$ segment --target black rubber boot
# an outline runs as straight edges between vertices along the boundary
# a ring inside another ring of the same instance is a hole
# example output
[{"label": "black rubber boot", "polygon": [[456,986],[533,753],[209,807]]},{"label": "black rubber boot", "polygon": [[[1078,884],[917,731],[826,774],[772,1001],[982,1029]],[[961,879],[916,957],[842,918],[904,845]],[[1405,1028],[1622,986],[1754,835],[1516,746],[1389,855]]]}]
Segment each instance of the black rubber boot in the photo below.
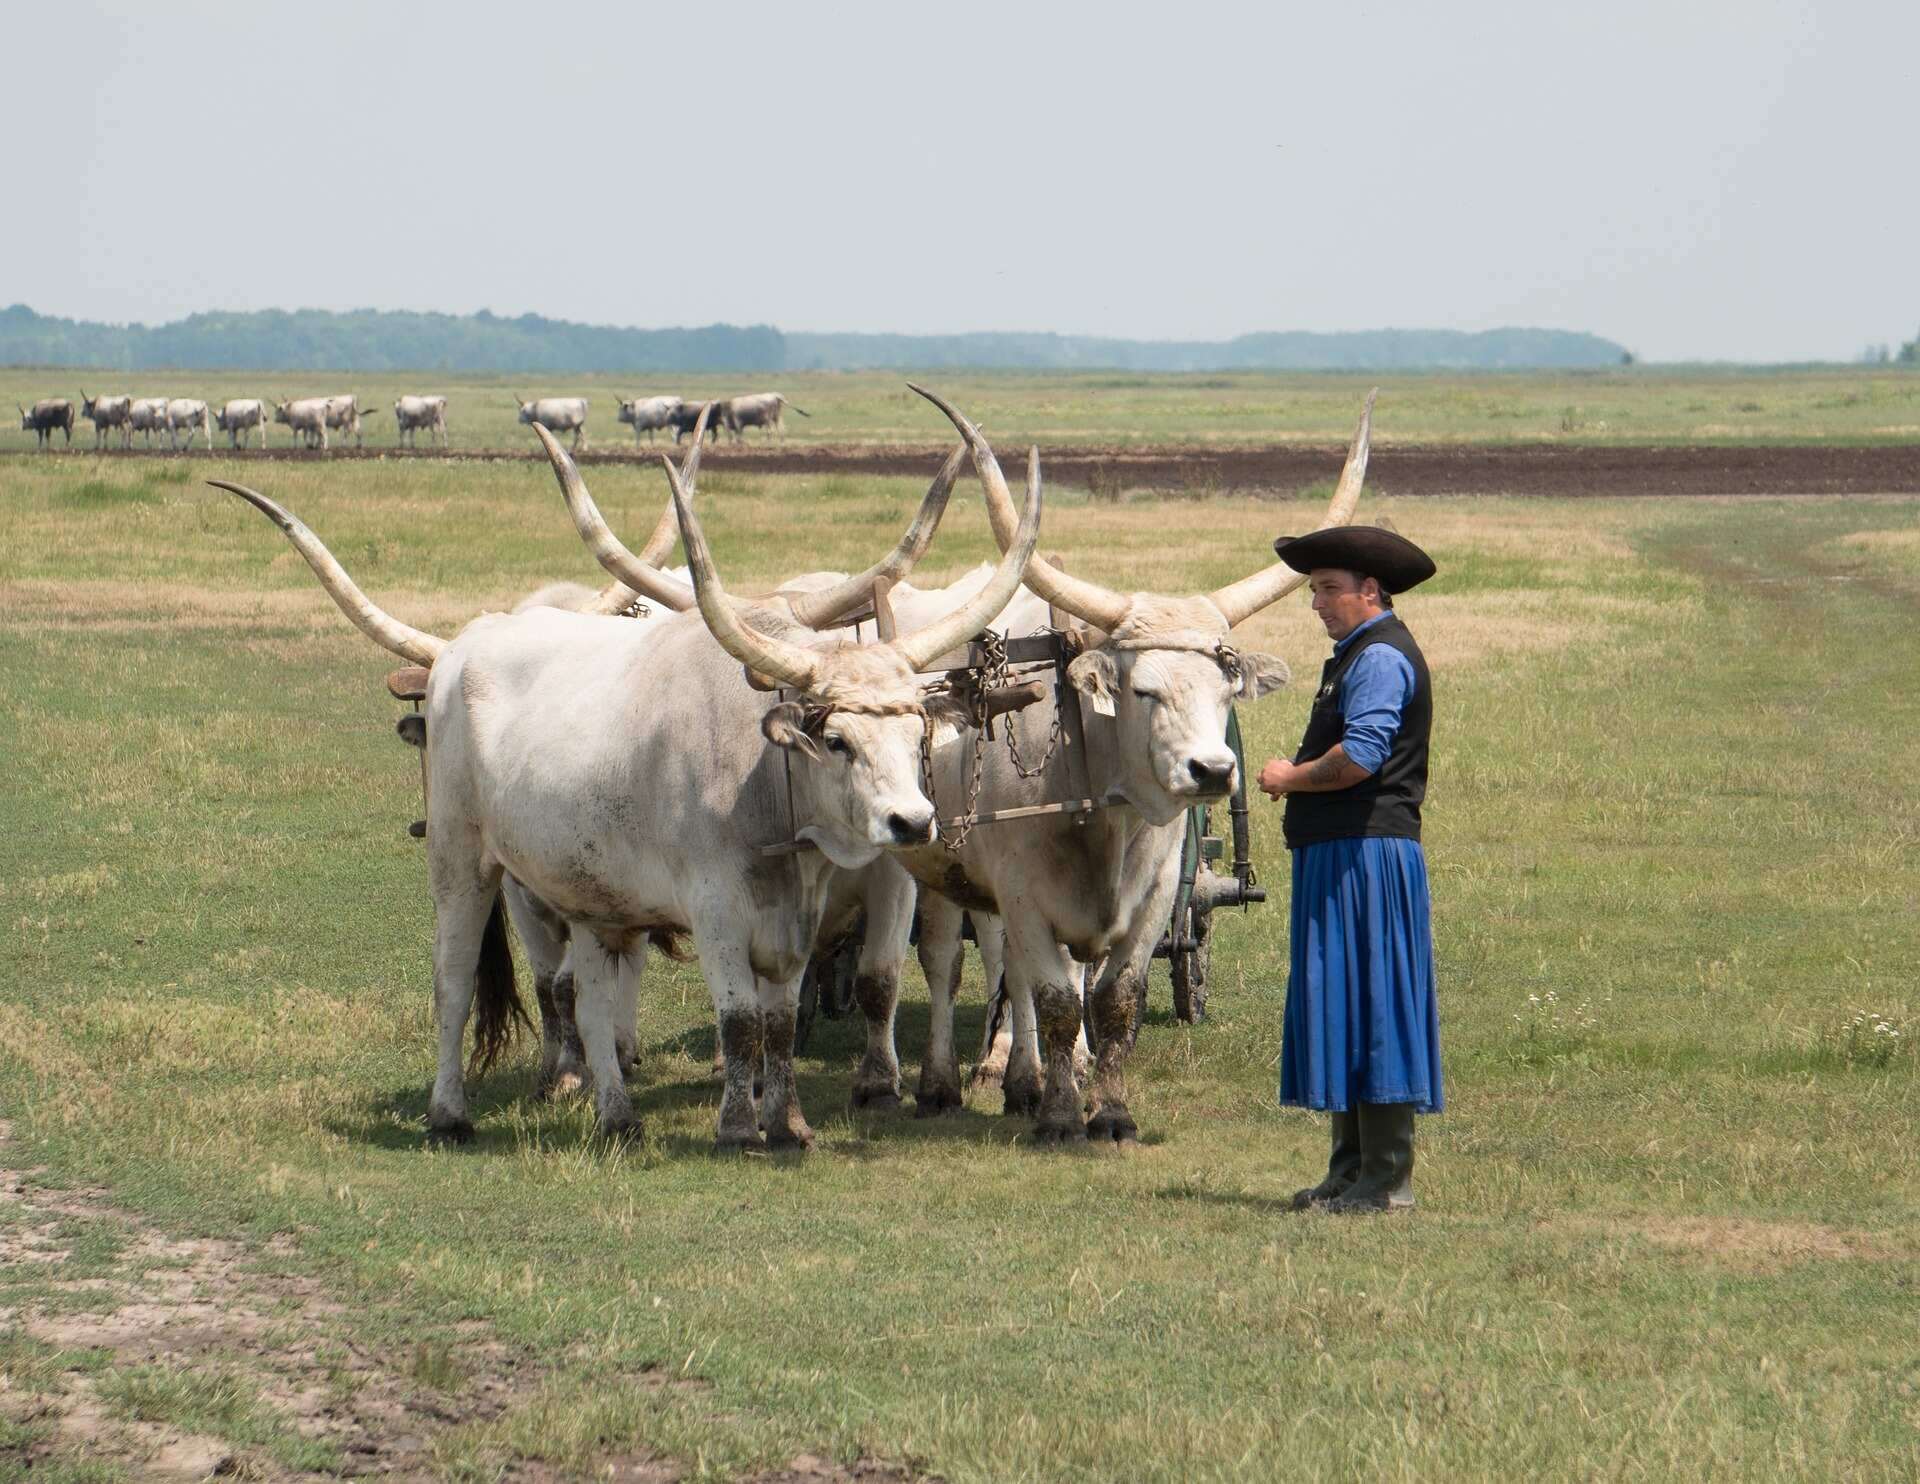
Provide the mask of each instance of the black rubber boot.
[{"label": "black rubber boot", "polygon": [[1345,1192],[1328,1202],[1327,1209],[1334,1212],[1374,1212],[1410,1210],[1414,1205],[1413,1179],[1415,1112],[1411,1103],[1380,1104],[1362,1103],[1358,1105],[1359,1140],[1361,1152],[1361,1175]]},{"label": "black rubber boot", "polygon": [[1331,1154],[1327,1175],[1317,1186],[1296,1191],[1292,1199],[1292,1210],[1303,1211],[1324,1204],[1347,1191],[1361,1173],[1361,1149],[1358,1119],[1354,1111],[1336,1111],[1331,1114]]}]

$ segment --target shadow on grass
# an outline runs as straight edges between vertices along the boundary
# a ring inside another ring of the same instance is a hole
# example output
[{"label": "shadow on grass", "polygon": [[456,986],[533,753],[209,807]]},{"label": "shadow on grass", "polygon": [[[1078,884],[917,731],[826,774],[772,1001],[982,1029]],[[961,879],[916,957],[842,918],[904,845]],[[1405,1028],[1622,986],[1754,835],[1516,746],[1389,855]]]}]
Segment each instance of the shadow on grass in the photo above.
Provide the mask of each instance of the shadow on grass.
[{"label": "shadow on grass", "polygon": [[1261,1215],[1312,1216],[1314,1212],[1297,1212],[1293,1210],[1291,1196],[1262,1196],[1239,1192],[1220,1191],[1184,1184],[1176,1184],[1164,1187],[1154,1192],[1154,1199],[1198,1205],[1249,1211]]}]

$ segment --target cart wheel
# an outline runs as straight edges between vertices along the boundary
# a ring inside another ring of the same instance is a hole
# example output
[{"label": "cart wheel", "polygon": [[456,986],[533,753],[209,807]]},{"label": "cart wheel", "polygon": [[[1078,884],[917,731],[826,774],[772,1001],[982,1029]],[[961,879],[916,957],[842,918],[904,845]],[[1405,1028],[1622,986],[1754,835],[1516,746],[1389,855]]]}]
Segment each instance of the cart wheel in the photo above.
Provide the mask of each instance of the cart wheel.
[{"label": "cart wheel", "polygon": [[1171,963],[1174,1012],[1180,1020],[1192,1024],[1205,1018],[1211,955],[1212,911],[1194,908],[1189,911],[1188,936],[1195,946],[1185,952],[1175,954]]}]

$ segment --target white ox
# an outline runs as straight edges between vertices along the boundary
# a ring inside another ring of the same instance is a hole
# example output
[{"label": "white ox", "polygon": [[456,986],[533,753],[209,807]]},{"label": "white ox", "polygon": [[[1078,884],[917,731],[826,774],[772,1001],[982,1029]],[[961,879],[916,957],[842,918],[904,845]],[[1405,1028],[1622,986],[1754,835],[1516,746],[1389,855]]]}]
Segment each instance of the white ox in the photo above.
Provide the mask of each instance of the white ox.
[{"label": "white ox", "polygon": [[37,448],[50,449],[52,432],[58,430],[64,433],[67,446],[71,444],[72,431],[75,420],[75,410],[70,400],[60,398],[37,400],[31,409],[17,403],[21,418],[21,429],[36,432]]},{"label": "white ox", "polygon": [[324,399],[326,405],[325,420],[328,429],[353,434],[356,447],[364,446],[360,411],[356,394],[337,394]]},{"label": "white ox", "polygon": [[[999,913],[1005,923],[1016,1038],[1004,1082],[1010,1111],[1036,1100],[1041,1142],[1132,1141],[1138,1132],[1126,1102],[1125,1061],[1133,1039],[1136,999],[1176,891],[1184,810],[1229,796],[1237,765],[1224,736],[1228,707],[1286,684],[1290,674],[1283,660],[1229,646],[1231,629],[1306,581],[1282,562],[1203,596],[1121,595],[1034,559],[1025,580],[1034,593],[1090,627],[1068,671],[1084,731],[1093,795],[1107,804],[1081,819],[1052,814],[981,826],[953,854],[937,846],[902,852],[902,862],[923,886],[957,908]],[[958,1102],[957,1067],[952,1063],[950,979],[929,965],[934,1032],[922,1078],[922,1096]],[[997,540],[1012,538],[1014,510],[997,459],[974,427],[944,400],[923,391],[953,420],[974,455]],[[984,811],[1037,802],[1043,784],[1020,776],[1004,748],[989,748],[979,805]],[[1370,441],[1371,393],[1325,519],[1328,526],[1350,522],[1362,486]],[[1082,1016],[1078,965],[1101,965],[1086,997],[1096,1041],[1090,1117],[1084,1118],[1073,1056]],[[1056,709],[1050,699],[1008,718],[1026,757],[1044,752]],[[935,755],[936,795],[956,805],[966,798],[967,749],[948,745]],[[1025,1065],[1023,1024],[1036,1024],[1044,1066]],[[1029,452],[1029,503],[1039,496],[1038,454]]]},{"label": "white ox", "polygon": [[582,451],[586,441],[586,423],[589,405],[588,399],[583,397],[561,398],[543,398],[530,402],[521,400],[516,395],[519,423],[541,427],[553,433],[573,432],[573,451]]},{"label": "white ox", "polygon": [[261,434],[262,446],[266,447],[268,418],[265,403],[258,399],[230,399],[212,413],[217,427],[229,435],[230,447],[250,447],[252,429],[258,428]]},{"label": "white ox", "polygon": [[621,399],[617,421],[633,426],[636,445],[642,432],[646,432],[650,443],[654,441],[656,430],[673,426],[674,416],[686,404],[677,396],[663,395],[646,398]]},{"label": "white ox", "polygon": [[[481,993],[481,1050],[513,991],[496,898],[505,871],[566,922],[574,946],[579,1023],[602,1132],[631,1129],[632,1107],[619,1072],[615,1018],[622,959],[638,961],[650,936],[691,932],[714,1000],[727,1067],[717,1138],[722,1145],[759,1145],[750,1078],[764,1051],[765,1097],[758,1121],[777,1145],[811,1140],[794,1090],[790,1055],[798,981],[823,922],[855,872],[934,832],[933,808],[918,786],[922,717],[955,718],[958,706],[923,694],[915,670],[985,624],[1012,595],[1038,534],[1037,493],[992,584],[955,615],[886,645],[840,648],[768,605],[734,604],[722,591],[703,538],[668,466],[701,611],[639,625],[549,609],[480,618],[450,644],[399,623],[370,604],[307,529],[265,498],[227,484],[282,526],[350,617],[379,642],[432,667],[427,703],[430,871],[437,916],[435,971],[441,1059],[428,1119],[441,1137],[469,1138],[461,1055],[468,1012]],[[785,832],[789,772],[805,834],[821,854],[769,859],[758,847]],[[778,701],[754,688],[713,644],[714,640],[752,673],[801,692],[801,701]],[[655,572],[641,590],[659,602],[677,601],[681,592]],[[563,480],[578,475],[549,433],[538,433]]]},{"label": "white ox", "polygon": [[397,427],[397,444],[417,448],[416,435],[422,429],[429,431],[431,443],[435,438],[442,449],[448,446],[446,419],[447,397],[437,396],[403,396],[396,400],[393,409]]},{"label": "white ox", "polygon": [[167,398],[137,398],[130,403],[124,437],[123,446],[130,446],[132,434],[136,432],[144,434],[145,446],[151,448],[154,433],[166,431]]},{"label": "white ox", "polygon": [[81,415],[94,423],[96,436],[96,450],[104,445],[109,430],[117,430],[122,434],[122,447],[130,446],[131,436],[128,426],[133,399],[128,395],[113,395],[90,398],[81,390],[82,406]]},{"label": "white ox", "polygon": [[809,414],[778,393],[762,393],[735,397],[722,404],[724,425],[732,439],[737,442],[744,441],[744,430],[750,427],[764,427],[777,436],[784,435],[783,410],[789,408],[799,415],[811,418]]},{"label": "white ox", "polygon": [[[328,430],[330,425],[328,398],[304,398],[280,402],[275,405],[274,421],[289,425],[293,435],[310,449],[316,447],[325,450],[329,448]],[[266,440],[263,428],[263,447]]]},{"label": "white ox", "polygon": [[178,435],[183,429],[186,434],[186,448],[190,452],[196,432],[204,433],[207,447],[211,451],[212,426],[208,404],[201,400],[180,398],[167,401],[164,410],[164,419],[170,447],[177,452],[179,448]]}]

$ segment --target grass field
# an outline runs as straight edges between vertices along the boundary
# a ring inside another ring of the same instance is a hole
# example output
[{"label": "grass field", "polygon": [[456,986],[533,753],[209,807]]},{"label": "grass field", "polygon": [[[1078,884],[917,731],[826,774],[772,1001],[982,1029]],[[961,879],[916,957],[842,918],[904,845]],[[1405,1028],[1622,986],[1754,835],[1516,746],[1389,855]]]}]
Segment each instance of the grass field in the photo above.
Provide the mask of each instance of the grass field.
[{"label": "grass field", "polygon": [[[1442,574],[1401,606],[1432,660],[1440,702],[1429,820],[1449,1111],[1422,1124],[1419,1212],[1377,1221],[1287,1215],[1285,1199],[1324,1165],[1325,1121],[1273,1107],[1285,954],[1285,863],[1273,812],[1256,811],[1256,851],[1274,900],[1218,924],[1213,1019],[1194,1029],[1170,1020],[1163,977],[1133,1067],[1143,1145],[1129,1154],[1041,1154],[984,1098],[944,1121],[846,1113],[858,1028],[825,1025],[800,1069],[819,1150],[798,1161],[713,1160],[707,1000],[694,969],[652,970],[642,1003],[638,1149],[596,1145],[582,1104],[532,1105],[527,1054],[477,1085],[475,1147],[428,1151],[430,933],[414,757],[394,741],[383,654],[352,632],[264,520],[197,482],[215,466],[12,460],[0,472],[0,1120],[0,1479],[131,1479],[184,1459],[268,1477],[361,1467],[356,1438],[379,1437],[396,1467],[453,1478],[747,1474],[792,1460],[880,1458],[956,1480],[1546,1477],[1908,1479],[1920,1471],[1920,1082],[1920,698],[1920,501],[1364,502],[1434,552]],[[299,511],[391,611],[441,633],[554,577],[592,578],[542,470],[422,465],[254,468],[239,474]],[[1246,570],[1310,509],[1272,502],[1093,505],[1053,500],[1042,544],[1115,587],[1207,588]],[[742,584],[868,559],[918,496],[907,480],[703,480],[719,561]],[[1381,407],[1382,437],[1554,437],[1555,403],[1649,405],[1641,377],[1418,383]],[[1903,377],[1714,379],[1716,405],[1779,393],[1796,411],[1765,435],[1863,437],[1917,420]],[[793,379],[813,436],[933,436],[932,421],[867,378]],[[596,470],[594,490],[624,531],[643,532],[663,496],[657,471]],[[1297,599],[1245,631],[1310,676],[1325,644]],[[924,571],[951,574],[989,550],[978,501],[956,502]],[[1310,694],[1300,685],[1242,713],[1256,756],[1293,744]],[[1275,414],[1277,436],[1345,437],[1352,389],[1322,378],[1316,411]],[[1058,438],[1093,435],[982,380],[981,416],[1018,407]],[[1646,425],[1603,436],[1678,437],[1739,416],[1715,406]],[[910,1081],[925,1026],[924,989],[910,970],[900,1038]],[[1192,397],[1285,401],[1287,379],[1237,379]],[[1507,386],[1534,409],[1510,420],[1463,409]],[[827,383],[861,387],[861,420],[839,424]],[[962,1045],[979,1032],[977,975],[963,1004]]]},{"label": "grass field", "polygon": [[[1636,368],[1611,372],[1458,374],[1199,374],[1187,375],[940,373],[933,379],[996,438],[1056,445],[1342,443],[1350,436],[1354,404],[1368,385],[1380,383],[1394,426],[1380,429],[1380,443],[1589,443],[1910,442],[1920,435],[1920,374],[1879,368],[1767,371]],[[692,399],[778,389],[813,415],[786,418],[787,437],[795,442],[842,444],[938,441],[944,430],[935,413],[906,389],[904,373],[795,373],[772,376],[655,378],[593,375],[506,378],[410,374],[113,373],[0,369],[0,405],[59,395],[78,401],[79,389],[156,396],[283,398],[353,391],[374,412],[364,431],[373,446],[396,443],[391,404],[402,393],[447,393],[451,447],[525,449],[531,442],[517,421],[513,396],[586,395],[590,400],[588,434],[596,445],[631,443],[632,432],[615,421],[619,398],[668,392]],[[0,447],[34,447],[15,420]],[[275,426],[273,444],[287,445],[289,429]],[[75,429],[92,446],[91,423]]]}]

